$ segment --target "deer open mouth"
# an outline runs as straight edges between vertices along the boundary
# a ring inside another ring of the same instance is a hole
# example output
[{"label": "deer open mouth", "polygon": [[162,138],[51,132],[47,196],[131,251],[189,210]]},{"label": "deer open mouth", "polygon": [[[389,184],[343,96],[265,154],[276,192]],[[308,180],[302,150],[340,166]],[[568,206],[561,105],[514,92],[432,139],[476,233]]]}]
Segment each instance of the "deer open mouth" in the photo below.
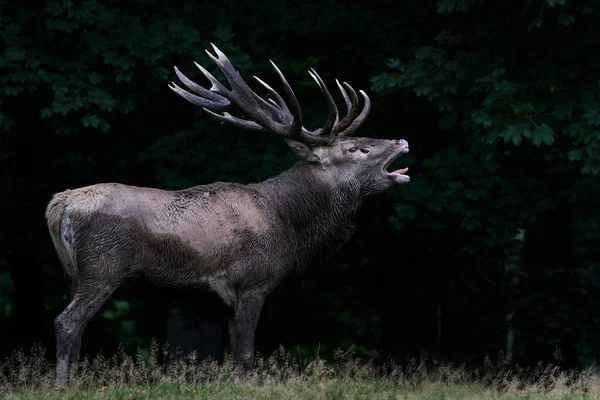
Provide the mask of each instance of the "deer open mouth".
[{"label": "deer open mouth", "polygon": [[406,147],[396,154],[385,164],[383,169],[386,174],[391,178],[398,183],[406,183],[410,181],[410,177],[406,173],[408,172],[408,168],[402,168],[392,171],[388,171],[388,169],[392,163],[398,159],[402,154],[409,152],[409,148]]}]

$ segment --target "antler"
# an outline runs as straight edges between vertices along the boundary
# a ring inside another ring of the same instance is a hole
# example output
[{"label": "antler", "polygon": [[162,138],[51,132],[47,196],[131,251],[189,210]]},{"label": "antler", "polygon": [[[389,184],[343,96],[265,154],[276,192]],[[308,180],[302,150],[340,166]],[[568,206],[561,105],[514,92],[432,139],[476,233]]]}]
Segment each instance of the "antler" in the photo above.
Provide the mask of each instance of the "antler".
[{"label": "antler", "polygon": [[[253,77],[270,92],[273,98],[263,99],[250,89],[225,55],[215,45],[211,43],[217,57],[205,51],[221,70],[232,88],[228,89],[223,85],[209,72],[199,64],[195,64],[211,83],[211,88],[207,89],[195,83],[189,79],[174,66],[175,72],[183,84],[195,94],[186,91],[173,82],[169,88],[190,102],[201,107],[209,115],[218,120],[247,129],[273,132],[284,137],[315,145],[332,143],[337,136],[349,135],[361,126],[369,114],[371,103],[366,93],[360,89],[365,105],[357,117],[358,98],[353,88],[344,81],[342,86],[336,79],[337,85],[345,101],[348,111],[346,116],[340,121],[337,106],[324,82],[314,69],[308,71],[325,96],[329,112],[328,119],[322,127],[311,132],[303,127],[300,105],[293,91],[284,76],[276,65],[271,62],[283,86],[288,103],[271,87],[256,76]],[[232,115],[236,107],[241,110],[245,117]]]}]

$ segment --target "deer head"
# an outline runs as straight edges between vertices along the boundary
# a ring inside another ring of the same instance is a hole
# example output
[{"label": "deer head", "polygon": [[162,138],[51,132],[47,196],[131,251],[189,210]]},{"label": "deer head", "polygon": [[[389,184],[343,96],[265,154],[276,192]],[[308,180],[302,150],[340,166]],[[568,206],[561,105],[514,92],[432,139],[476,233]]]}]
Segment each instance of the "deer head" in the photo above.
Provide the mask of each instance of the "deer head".
[{"label": "deer head", "polygon": [[265,100],[250,89],[225,55],[212,43],[216,56],[206,51],[209,56],[220,68],[230,85],[230,90],[222,84],[209,72],[199,64],[194,63],[212,84],[209,90],[190,80],[175,67],[175,71],[180,80],[193,94],[173,83],[168,87],[190,102],[200,107],[210,116],[220,121],[246,129],[271,132],[283,137],[290,148],[294,151],[306,162],[312,165],[331,181],[338,183],[351,181],[358,182],[362,194],[377,193],[390,187],[395,183],[405,183],[410,181],[406,168],[388,172],[388,167],[400,155],[409,151],[408,144],[405,140],[386,140],[361,137],[348,137],[359,129],[366,119],[372,105],[365,91],[359,90],[365,104],[359,112],[359,99],[354,89],[347,83],[336,82],[347,108],[347,115],[340,120],[338,109],[334,100],[326,85],[314,69],[308,71],[324,95],[328,107],[329,115],[324,125],[320,128],[310,131],[303,126],[300,105],[292,89],[278,67],[271,61],[283,87],[287,101],[269,85],[257,77],[253,76],[272,96]]}]

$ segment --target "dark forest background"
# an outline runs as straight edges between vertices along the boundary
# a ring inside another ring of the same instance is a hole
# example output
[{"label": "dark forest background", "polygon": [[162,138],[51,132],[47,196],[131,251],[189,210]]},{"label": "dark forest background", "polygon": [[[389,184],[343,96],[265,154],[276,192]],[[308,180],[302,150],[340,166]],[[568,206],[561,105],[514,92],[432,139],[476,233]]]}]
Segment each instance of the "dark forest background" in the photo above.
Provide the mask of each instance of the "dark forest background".
[{"label": "dark forest background", "polygon": [[[175,65],[199,83],[207,82],[194,67],[193,60],[218,73],[204,52],[212,41],[227,54],[248,82],[254,73],[275,86],[278,81],[267,60],[274,59],[294,87],[309,127],[317,127],[327,118],[324,98],[305,70],[314,67],[333,90],[335,77],[368,91],[374,106],[361,136],[407,139],[412,152],[402,158],[413,180],[368,201],[357,220],[358,232],[340,254],[308,269],[302,278],[286,282],[268,298],[258,325],[257,351],[268,355],[281,344],[301,357],[318,351],[327,358],[338,346],[383,362],[389,355],[400,359],[425,353],[456,362],[480,362],[486,354],[510,351],[515,362],[528,363],[551,359],[558,348],[566,365],[585,366],[600,359],[600,1],[538,0],[492,2],[484,0],[396,1],[234,1],[70,0],[41,2],[0,0],[0,289],[0,354],[40,341],[53,353],[53,320],[68,303],[67,284],[45,227],[44,208],[54,192],[101,182],[112,182],[175,189],[217,181],[252,182],[270,177],[294,164],[296,157],[277,136],[228,127],[206,117],[168,89]],[[218,356],[228,348],[224,329],[219,327],[225,309],[210,295],[155,288],[140,281],[121,286],[87,328],[82,351],[112,353],[121,342],[129,352],[149,345],[151,338]]]}]

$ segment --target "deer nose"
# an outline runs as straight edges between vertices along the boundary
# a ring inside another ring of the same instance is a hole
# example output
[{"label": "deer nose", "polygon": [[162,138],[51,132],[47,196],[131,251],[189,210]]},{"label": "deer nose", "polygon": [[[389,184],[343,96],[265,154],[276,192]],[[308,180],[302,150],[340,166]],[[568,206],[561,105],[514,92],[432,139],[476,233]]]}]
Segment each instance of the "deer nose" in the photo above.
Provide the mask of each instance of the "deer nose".
[{"label": "deer nose", "polygon": [[402,139],[397,139],[396,141],[396,145],[399,145],[404,147],[408,147],[408,142],[406,140]]}]

